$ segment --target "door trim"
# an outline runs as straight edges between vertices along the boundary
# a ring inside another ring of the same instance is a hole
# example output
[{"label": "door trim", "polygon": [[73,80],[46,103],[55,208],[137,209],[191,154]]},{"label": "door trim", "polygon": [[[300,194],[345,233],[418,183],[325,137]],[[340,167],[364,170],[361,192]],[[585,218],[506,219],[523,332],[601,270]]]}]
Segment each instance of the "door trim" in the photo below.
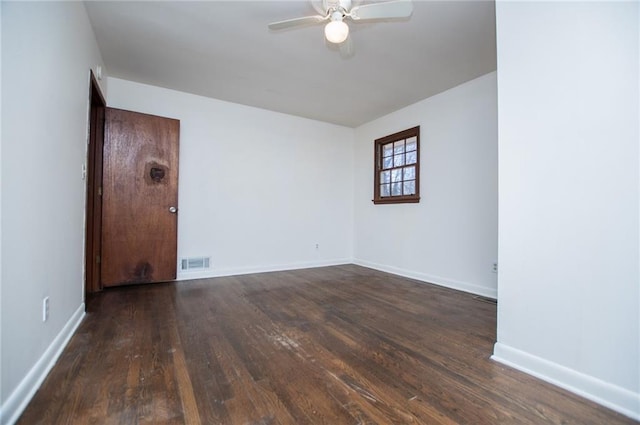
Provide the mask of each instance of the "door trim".
[{"label": "door trim", "polygon": [[104,137],[104,117],[106,105],[105,99],[93,71],[90,71],[90,100],[89,123],[86,169],[86,186],[85,231],[85,278],[84,295],[85,307],[87,303],[87,296],[102,289],[100,278],[101,235],[102,229],[101,210],[102,164],[102,149]]}]

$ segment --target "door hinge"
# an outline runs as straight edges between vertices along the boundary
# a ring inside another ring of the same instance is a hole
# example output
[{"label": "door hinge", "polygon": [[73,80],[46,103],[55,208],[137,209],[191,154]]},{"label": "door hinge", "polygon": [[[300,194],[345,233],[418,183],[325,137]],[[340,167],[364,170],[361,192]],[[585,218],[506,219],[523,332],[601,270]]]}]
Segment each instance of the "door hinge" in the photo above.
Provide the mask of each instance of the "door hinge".
[{"label": "door hinge", "polygon": [[101,259],[100,255],[97,255],[96,258],[96,263],[99,264],[101,263]]},{"label": "door hinge", "polygon": [[99,187],[98,188],[98,196],[102,196],[102,186],[101,186]]}]

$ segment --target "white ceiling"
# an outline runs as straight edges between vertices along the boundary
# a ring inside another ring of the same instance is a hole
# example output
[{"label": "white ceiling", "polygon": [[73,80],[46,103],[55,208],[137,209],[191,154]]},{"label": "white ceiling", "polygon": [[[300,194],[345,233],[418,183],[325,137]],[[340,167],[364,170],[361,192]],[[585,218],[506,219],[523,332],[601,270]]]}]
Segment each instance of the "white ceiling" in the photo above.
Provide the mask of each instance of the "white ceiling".
[{"label": "white ceiling", "polygon": [[354,127],[426,98],[496,69],[495,30],[495,6],[493,1],[414,1],[414,12],[410,20],[368,23],[349,22],[355,54],[346,59],[324,41],[322,25],[273,32],[267,29],[268,23],[317,13],[308,1],[219,1],[197,2],[175,1],[87,1],[86,5],[109,76],[115,77],[342,125]]}]

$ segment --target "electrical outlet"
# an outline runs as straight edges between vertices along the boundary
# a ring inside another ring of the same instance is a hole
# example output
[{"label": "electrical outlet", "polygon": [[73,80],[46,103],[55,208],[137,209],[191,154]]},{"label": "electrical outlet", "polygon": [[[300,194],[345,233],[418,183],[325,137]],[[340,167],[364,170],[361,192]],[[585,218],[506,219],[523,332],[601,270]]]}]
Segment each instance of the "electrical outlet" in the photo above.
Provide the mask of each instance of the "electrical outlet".
[{"label": "electrical outlet", "polygon": [[493,273],[497,273],[498,271],[498,265],[497,263],[493,263],[492,266],[492,271]]},{"label": "electrical outlet", "polygon": [[48,296],[44,298],[42,304],[42,318],[43,322],[46,322],[48,320],[49,316],[49,298]]},{"label": "electrical outlet", "polygon": [[318,250],[319,248],[319,243],[316,243],[315,245],[315,249]]}]

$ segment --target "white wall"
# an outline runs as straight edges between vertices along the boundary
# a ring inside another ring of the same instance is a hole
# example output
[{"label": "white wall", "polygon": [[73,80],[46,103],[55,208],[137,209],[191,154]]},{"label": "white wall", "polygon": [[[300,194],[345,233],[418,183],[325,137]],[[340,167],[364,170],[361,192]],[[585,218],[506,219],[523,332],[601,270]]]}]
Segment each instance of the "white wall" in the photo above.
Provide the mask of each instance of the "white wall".
[{"label": "white wall", "polygon": [[211,256],[213,269],[198,273],[179,273],[179,279],[334,264],[351,262],[352,253],[353,157],[353,129],[123,80],[109,78],[108,106],[180,119],[181,123],[179,189],[178,256]]},{"label": "white wall", "polygon": [[[89,69],[102,62],[83,4],[78,2],[52,3],[2,2],[2,184],[1,203],[2,207],[1,334],[1,422],[8,423],[19,412],[46,373],[48,366],[83,315],[83,262],[85,183],[81,178],[81,167],[86,159],[86,151],[89,99]],[[41,317],[42,298],[50,296],[50,318],[43,324]]]},{"label": "white wall", "polygon": [[[496,76],[494,72],[471,81],[371,122],[356,129],[355,178],[355,208],[354,257],[356,263],[438,284],[496,298],[496,274],[492,273],[492,265],[497,259],[497,127]],[[420,204],[373,205],[373,170],[374,140],[417,125],[421,126]]]},{"label": "white wall", "polygon": [[498,331],[494,357],[640,419],[639,168],[639,14],[637,2],[497,2],[498,89],[500,166],[499,171],[499,234]]}]

